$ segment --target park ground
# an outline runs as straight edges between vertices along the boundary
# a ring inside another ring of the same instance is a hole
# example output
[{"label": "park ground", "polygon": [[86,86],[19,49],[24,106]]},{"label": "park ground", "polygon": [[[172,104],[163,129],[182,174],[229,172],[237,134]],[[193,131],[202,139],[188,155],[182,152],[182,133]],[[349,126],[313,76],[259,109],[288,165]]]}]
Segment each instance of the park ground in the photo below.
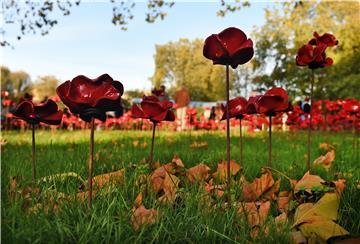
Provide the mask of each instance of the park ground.
[{"label": "park ground", "polygon": [[[66,206],[55,212],[36,211],[28,213],[21,201],[11,201],[9,192],[11,181],[15,175],[19,185],[24,186],[31,183],[31,131],[2,131],[1,163],[2,219],[1,235],[3,243],[52,243],[56,242],[75,243],[115,242],[128,243],[140,242],[175,243],[231,243],[252,241],[256,243],[289,243],[290,226],[285,227],[285,231],[279,232],[270,228],[270,234],[266,237],[251,238],[248,227],[237,218],[236,210],[225,210],[221,207],[210,210],[204,208],[199,199],[199,185],[186,185],[181,188],[182,194],[193,196],[171,205],[160,205],[150,197],[143,199],[143,204],[148,208],[158,209],[161,213],[156,223],[134,230],[131,223],[132,205],[139,192],[137,184],[138,176],[146,171],[145,159],[149,155],[151,140],[151,131],[95,131],[95,149],[94,176],[126,168],[126,179],[124,183],[111,192],[96,198],[91,213],[87,208],[86,204],[76,201],[67,202]],[[335,147],[336,157],[329,172],[322,168],[313,166],[311,173],[316,174],[329,181],[346,178],[346,187],[341,198],[338,223],[348,231],[352,237],[358,237],[360,232],[360,190],[356,187],[360,178],[359,162],[352,152],[353,139],[350,132],[332,133],[314,132],[311,155],[313,160],[325,153],[318,145],[325,142]],[[38,130],[36,134],[36,159],[37,179],[58,173],[74,172],[87,180],[89,150],[89,130],[69,131],[56,130],[50,131]],[[157,131],[155,143],[154,159],[162,164],[169,163],[175,155],[179,155],[186,169],[201,163],[207,164],[215,173],[219,161],[226,158],[225,132],[197,131],[177,133],[164,131]],[[283,174],[293,179],[300,179],[306,171],[306,132],[274,132],[273,137],[273,169],[282,173],[274,174],[274,178],[283,178]],[[267,147],[267,134],[263,132],[244,135],[244,162],[241,169],[250,182],[261,175],[261,167],[266,166],[268,154]],[[42,190],[55,189],[67,195],[75,194],[79,189],[79,182],[68,180],[54,185],[43,183]],[[240,157],[239,142],[239,132],[232,128],[231,158],[238,162]],[[272,206],[271,212],[277,212]]]}]

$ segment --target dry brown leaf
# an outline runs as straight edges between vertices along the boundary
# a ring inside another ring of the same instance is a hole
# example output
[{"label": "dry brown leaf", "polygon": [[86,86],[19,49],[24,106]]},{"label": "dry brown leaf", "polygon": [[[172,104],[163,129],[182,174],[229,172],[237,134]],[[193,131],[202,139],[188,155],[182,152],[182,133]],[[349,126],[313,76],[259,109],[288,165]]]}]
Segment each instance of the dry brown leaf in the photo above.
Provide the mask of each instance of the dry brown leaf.
[{"label": "dry brown leaf", "polygon": [[163,189],[163,183],[167,172],[171,172],[175,171],[174,167],[172,163],[170,163],[162,166],[153,171],[151,175],[150,176],[150,185],[153,191],[157,193]]},{"label": "dry brown leaf", "polygon": [[294,191],[295,193],[303,189],[308,192],[311,193],[311,189],[314,187],[319,187],[323,185],[321,184],[326,182],[320,177],[316,175],[311,175],[309,171],[308,170],[302,178],[302,179],[298,181],[294,188]]},{"label": "dry brown leaf", "polygon": [[302,231],[292,231],[290,234],[290,243],[293,244],[306,244],[307,242],[306,238],[305,238],[301,232]]},{"label": "dry brown leaf", "polygon": [[143,200],[142,192],[140,192],[137,196],[134,201],[134,206],[136,207],[140,207],[142,204],[142,198]]},{"label": "dry brown leaf", "polygon": [[334,148],[335,147],[330,144],[326,143],[319,143],[319,149],[323,149],[327,151],[333,150]]},{"label": "dry brown leaf", "polygon": [[[222,160],[218,165],[217,170],[214,174],[213,172],[213,178],[218,180],[222,182],[225,182],[227,178],[227,162],[224,160]],[[233,160],[230,160],[230,174],[233,176],[237,174],[240,170],[241,168],[242,167]]]},{"label": "dry brown leaf", "polygon": [[188,169],[186,173],[186,175],[191,184],[199,181],[206,180],[209,176],[210,169],[207,165],[203,164],[199,164],[195,166]]},{"label": "dry brown leaf", "polygon": [[208,142],[204,141],[205,142],[196,142],[192,143],[189,147],[192,149],[199,148],[208,148]]},{"label": "dry brown leaf", "polygon": [[336,187],[336,191],[337,191],[339,195],[341,195],[343,191],[346,187],[346,180],[344,179],[339,179],[336,181],[334,181]]},{"label": "dry brown leaf", "polygon": [[133,209],[133,214],[131,219],[132,221],[132,225],[135,231],[136,231],[141,227],[145,225],[150,225],[155,223],[158,213],[158,211],[154,209],[147,209],[143,206],[145,205],[142,205],[135,209]]},{"label": "dry brown leaf", "polygon": [[335,152],[336,151],[332,150],[328,152],[327,152],[325,156],[323,156],[323,155],[314,160],[314,162],[312,162],[316,165],[319,165],[323,167],[327,170],[329,170],[330,169],[335,158]]},{"label": "dry brown leaf", "polygon": [[174,202],[177,196],[177,194],[176,194],[179,187],[178,187],[180,180],[174,175],[167,173],[166,172],[165,180],[164,178],[162,189],[163,188],[164,191],[164,195],[159,198],[159,201],[163,203],[170,203]]},{"label": "dry brown leaf", "polygon": [[176,155],[175,154],[172,160],[172,164],[173,162],[177,167],[181,167],[183,168],[185,167],[181,159]]},{"label": "dry brown leaf", "polygon": [[241,216],[246,216],[247,220],[251,227],[258,226],[262,226],[265,222],[270,210],[270,201],[265,202],[261,202],[257,201],[259,202],[245,202],[240,204],[240,208],[238,210],[238,214]]},{"label": "dry brown leaf", "polygon": [[[267,191],[271,189],[271,188],[274,184],[274,180],[270,171],[264,171],[266,172],[260,176],[262,177],[256,179],[250,184],[243,178],[241,179],[243,196],[245,200],[245,201],[250,202],[254,201],[258,199]],[[278,186],[275,186],[274,190],[277,190]]]},{"label": "dry brown leaf", "polygon": [[279,232],[283,231],[284,227],[288,220],[288,217],[286,213],[284,212],[282,213],[276,217],[275,217],[274,221],[276,226],[276,230]]},{"label": "dry brown leaf", "polygon": [[213,181],[212,179],[208,182],[210,183],[205,183],[205,191],[213,196],[217,198],[221,198],[224,194],[225,185],[213,185]]},{"label": "dry brown leaf", "polygon": [[120,184],[121,184],[124,182],[125,176],[125,169],[122,169],[117,171],[99,175],[96,176],[92,179],[94,187],[102,188],[107,184],[109,183],[113,185]]},{"label": "dry brown leaf", "polygon": [[284,192],[280,192],[277,201],[277,206],[280,212],[284,212],[287,213],[289,207],[290,197],[289,198],[290,192],[288,191],[282,191]]},{"label": "dry brown leaf", "polygon": [[263,194],[263,198],[269,200],[276,200],[276,198],[277,198],[275,194],[279,192],[280,189],[281,179],[279,179],[272,185],[273,186],[264,193]]}]

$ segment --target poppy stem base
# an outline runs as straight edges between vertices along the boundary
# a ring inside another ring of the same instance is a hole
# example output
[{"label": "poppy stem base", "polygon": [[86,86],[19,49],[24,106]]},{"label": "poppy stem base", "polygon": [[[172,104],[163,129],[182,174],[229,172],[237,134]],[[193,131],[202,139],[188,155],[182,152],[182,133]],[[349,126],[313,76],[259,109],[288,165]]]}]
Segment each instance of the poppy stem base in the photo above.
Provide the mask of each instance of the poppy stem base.
[{"label": "poppy stem base", "polygon": [[149,172],[151,172],[153,168],[153,159],[154,143],[155,135],[156,127],[156,123],[153,123],[152,137],[152,141],[150,154],[150,158],[148,163],[149,165]]},{"label": "poppy stem base", "polygon": [[36,158],[35,141],[35,125],[33,124],[31,125],[32,131],[32,180],[35,185],[36,173],[35,162]]},{"label": "poppy stem base", "polygon": [[226,65],[226,146],[227,166],[227,196],[228,208],[231,208],[231,175],[230,166],[230,136],[229,111],[229,65]]},{"label": "poppy stem base", "polygon": [[312,74],[310,86],[310,102],[309,119],[308,136],[308,145],[307,160],[306,171],[310,171],[310,163],[311,157],[310,159],[311,149],[311,141],[312,123],[312,112],[314,104],[313,99],[313,90],[314,86],[315,74],[314,70],[312,70]]},{"label": "poppy stem base", "polygon": [[270,114],[269,119],[269,152],[268,167],[271,167],[272,165],[272,117]]},{"label": "poppy stem base", "polygon": [[88,179],[88,185],[89,189],[88,194],[88,204],[89,210],[92,206],[92,201],[93,183],[92,179],[93,169],[93,161],[94,143],[94,127],[95,129],[94,120],[95,120],[93,116],[91,119],[91,123],[90,142],[90,155],[88,168],[89,172]]}]

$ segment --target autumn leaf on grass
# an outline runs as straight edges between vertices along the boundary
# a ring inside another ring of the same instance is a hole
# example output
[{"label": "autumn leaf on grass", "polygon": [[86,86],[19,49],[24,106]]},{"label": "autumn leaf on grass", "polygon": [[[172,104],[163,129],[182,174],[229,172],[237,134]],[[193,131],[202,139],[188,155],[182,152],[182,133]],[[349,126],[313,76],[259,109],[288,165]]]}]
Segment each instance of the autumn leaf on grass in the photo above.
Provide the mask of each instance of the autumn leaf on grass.
[{"label": "autumn leaf on grass", "polygon": [[165,178],[163,182],[162,188],[164,192],[164,195],[159,198],[158,200],[163,203],[170,203],[174,202],[177,196],[177,191],[179,187],[178,185],[179,185],[180,180],[174,175],[167,173],[166,174]]},{"label": "autumn leaf on grass", "polygon": [[263,226],[268,215],[270,210],[270,201],[262,202],[259,201],[255,202],[241,202],[237,214],[241,217],[245,217],[251,227],[259,226]]},{"label": "autumn leaf on grass", "polygon": [[93,184],[94,186],[99,188],[100,189],[104,187],[105,185],[109,183],[113,185],[120,184],[124,183],[125,177],[125,169],[122,169],[117,171],[99,175],[93,177]]},{"label": "autumn leaf on grass", "polygon": [[330,144],[326,143],[319,143],[319,149],[323,149],[327,151],[333,150],[334,148],[335,147]]},{"label": "autumn leaf on grass", "polygon": [[325,181],[320,177],[316,175],[311,175],[309,171],[305,173],[305,174],[297,183],[294,188],[294,191],[295,193],[301,191],[299,190],[304,190],[309,193],[311,193],[311,190],[315,187],[321,187],[324,185],[321,183],[325,183]]},{"label": "autumn leaf on grass", "polygon": [[145,225],[150,225],[155,223],[158,213],[158,211],[154,209],[146,209],[143,204],[137,208],[134,208],[131,220],[132,221],[132,225],[135,231],[136,231],[141,227]]},{"label": "autumn leaf on grass", "polygon": [[177,167],[181,167],[183,168],[185,167],[182,161],[179,157],[180,156],[174,155],[173,160],[172,158],[172,163],[176,165]]},{"label": "autumn leaf on grass", "polygon": [[212,179],[208,182],[210,183],[205,183],[205,190],[206,192],[212,194],[210,195],[216,198],[221,198],[224,194],[225,185],[213,185],[213,179]]},{"label": "autumn leaf on grass", "polygon": [[339,180],[335,181],[334,182],[336,189],[337,193],[340,195],[341,195],[343,191],[346,187],[345,182],[346,184],[346,180],[344,179],[337,179]]},{"label": "autumn leaf on grass", "polygon": [[175,169],[172,163],[168,163],[158,168],[151,173],[150,178],[150,185],[153,191],[156,193],[162,190],[163,186],[163,183],[167,173],[175,173]]},{"label": "autumn leaf on grass", "polygon": [[294,220],[293,228],[298,227],[304,236],[308,238],[313,237],[314,233],[316,236],[316,238],[324,242],[330,238],[339,236],[348,235],[349,233],[339,225],[333,222],[337,220],[338,215],[338,211],[340,199],[337,193],[325,193],[323,197],[315,204],[311,203],[306,203],[299,205],[295,213]]},{"label": "autumn leaf on grass", "polygon": [[240,180],[241,185],[242,183],[242,187],[243,197],[245,201],[250,202],[254,201],[258,199],[264,194],[268,192],[267,198],[269,198],[273,196],[275,192],[279,190],[280,185],[280,181],[272,188],[275,182],[270,171],[264,171],[266,172],[262,174],[260,178],[256,178],[251,184],[246,181],[244,177],[243,176]]},{"label": "autumn leaf on grass", "polygon": [[132,204],[136,207],[140,207],[142,204],[142,198],[143,200],[142,192],[140,192],[137,196],[134,201],[134,204]]},{"label": "autumn leaf on grass", "polygon": [[279,193],[277,200],[277,207],[280,212],[284,212],[287,213],[289,209],[290,197],[290,191],[283,191]]},{"label": "autumn leaf on grass", "polygon": [[290,234],[290,243],[295,244],[306,244],[307,242],[306,238],[304,236],[301,232],[302,231],[292,231]]},{"label": "autumn leaf on grass", "polygon": [[[227,178],[227,162],[224,160],[222,160],[218,165],[217,170],[214,174],[213,172],[213,178],[221,182],[225,182]],[[242,167],[238,164],[233,160],[231,160],[230,163],[230,173],[233,177],[234,176],[240,171],[241,168]]]},{"label": "autumn leaf on grass", "polygon": [[193,143],[189,145],[189,148],[193,149],[200,148],[208,148],[208,142],[204,141],[205,142],[193,142]]},{"label": "autumn leaf on grass", "polygon": [[327,170],[329,170],[330,169],[335,158],[335,152],[336,151],[332,150],[326,153],[326,154],[321,156],[316,159],[315,159],[313,163],[316,165],[320,165],[321,166]]},{"label": "autumn leaf on grass", "polygon": [[188,179],[190,182],[191,183],[200,182],[198,181],[206,180],[209,176],[210,169],[207,165],[203,164],[200,164],[188,169],[186,173],[186,175]]}]

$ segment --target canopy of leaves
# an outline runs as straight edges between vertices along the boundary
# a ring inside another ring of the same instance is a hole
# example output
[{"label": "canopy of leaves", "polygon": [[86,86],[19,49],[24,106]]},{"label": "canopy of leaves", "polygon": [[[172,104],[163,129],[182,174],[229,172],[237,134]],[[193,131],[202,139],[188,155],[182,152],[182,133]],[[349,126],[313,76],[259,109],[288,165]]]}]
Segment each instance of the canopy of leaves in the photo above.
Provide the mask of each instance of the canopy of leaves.
[{"label": "canopy of leaves", "polygon": [[5,92],[5,90],[9,92],[11,97],[14,98],[22,96],[24,93],[30,91],[32,84],[29,74],[23,71],[18,71],[14,72],[10,71],[7,67],[3,66],[1,66],[1,90]]},{"label": "canopy of leaves", "polygon": [[343,98],[349,96],[359,99],[359,95],[358,91],[360,82],[360,63],[359,40],[356,36],[360,31],[360,27],[359,23],[360,19],[358,2],[324,1],[299,1],[297,2],[286,2],[280,3],[282,8],[265,9],[266,24],[256,29],[253,34],[256,43],[255,62],[255,70],[260,74],[252,80],[257,83],[259,90],[264,90],[275,85],[280,86],[286,89],[293,95],[302,95],[308,91],[311,71],[305,67],[296,66],[295,61],[295,57],[298,49],[312,38],[313,31],[317,31],[320,35],[327,32],[334,34],[339,41],[339,45],[335,48],[327,48],[327,56],[334,58],[334,65],[323,69],[315,70],[317,78],[315,82],[315,98],[328,98],[332,99]]},{"label": "canopy of leaves", "polygon": [[[183,85],[188,88],[192,100],[205,101],[209,101],[224,100],[225,94],[225,66],[219,65],[213,65],[212,62],[203,57],[203,40],[197,39],[191,41],[187,39],[181,39],[178,41],[156,46],[155,63],[155,73],[151,79],[154,86],[158,86],[165,83],[170,89],[170,93],[174,92],[179,87]],[[231,70],[230,73],[231,84],[235,80],[237,80],[237,74]]]},{"label": "canopy of leaves", "polygon": [[41,101],[49,97],[57,95],[56,94],[56,89],[58,85],[60,82],[56,77],[49,75],[47,76],[45,76],[39,77],[33,86],[32,93],[33,91],[34,99],[40,101]]}]

